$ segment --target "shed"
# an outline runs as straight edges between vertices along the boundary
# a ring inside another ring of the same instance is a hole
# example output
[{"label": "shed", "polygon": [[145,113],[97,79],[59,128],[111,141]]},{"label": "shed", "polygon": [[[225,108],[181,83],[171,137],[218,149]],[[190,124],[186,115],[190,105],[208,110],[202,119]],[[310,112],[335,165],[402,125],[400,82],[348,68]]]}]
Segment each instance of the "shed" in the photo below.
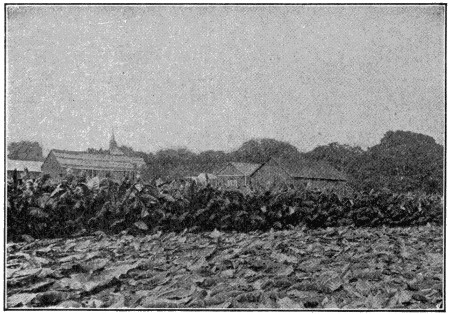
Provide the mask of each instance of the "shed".
[{"label": "shed", "polygon": [[347,179],[345,174],[337,170],[327,163],[304,158],[292,159],[283,159],[271,158],[252,174],[251,179],[252,184],[268,188],[279,183],[292,184],[295,186],[301,186],[318,189],[337,188],[346,184]]},{"label": "shed", "polygon": [[133,177],[140,172],[145,163],[142,157],[131,157],[115,154],[95,154],[83,152],[60,150],[52,149],[42,165],[42,172],[53,177],[58,177],[66,173],[67,168],[71,168],[75,174],[83,170],[91,177],[95,176],[104,177],[108,172],[113,179],[121,179],[126,176]]},{"label": "shed", "polygon": [[239,162],[229,162],[216,173],[219,183],[231,188],[238,188],[246,186],[249,182],[249,179],[252,175],[262,164],[249,163]]},{"label": "shed", "polygon": [[25,168],[27,168],[30,176],[31,178],[35,178],[41,175],[42,172],[41,169],[43,162],[39,161],[17,160],[7,159],[7,174],[8,178],[12,177],[13,173],[15,169],[18,171],[19,177],[23,173]]}]

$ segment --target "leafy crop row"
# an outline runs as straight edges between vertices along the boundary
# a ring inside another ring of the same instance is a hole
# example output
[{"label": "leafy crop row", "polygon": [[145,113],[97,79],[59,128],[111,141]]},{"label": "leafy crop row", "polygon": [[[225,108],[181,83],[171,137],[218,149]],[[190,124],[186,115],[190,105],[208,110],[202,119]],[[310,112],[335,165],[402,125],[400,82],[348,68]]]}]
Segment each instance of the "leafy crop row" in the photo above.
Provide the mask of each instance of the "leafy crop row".
[{"label": "leafy crop row", "polygon": [[43,180],[24,186],[8,186],[7,222],[8,240],[26,234],[36,238],[67,236],[76,233],[80,234],[102,230],[112,232],[127,230],[132,232],[165,231],[204,231],[216,229],[226,231],[241,231],[246,232],[254,230],[287,229],[300,225],[304,225],[309,228],[321,228],[352,225],[372,227],[381,226],[404,226],[423,225],[428,223],[443,224],[443,206],[441,197],[434,195],[397,194],[388,191],[364,193],[356,193],[352,196],[342,197],[334,193],[305,190],[294,190],[259,192],[245,194],[238,191],[220,190],[209,187],[198,187],[191,185],[159,188],[149,185],[125,182],[120,185],[106,179],[96,183],[75,180],[65,181],[58,185],[53,185]]}]

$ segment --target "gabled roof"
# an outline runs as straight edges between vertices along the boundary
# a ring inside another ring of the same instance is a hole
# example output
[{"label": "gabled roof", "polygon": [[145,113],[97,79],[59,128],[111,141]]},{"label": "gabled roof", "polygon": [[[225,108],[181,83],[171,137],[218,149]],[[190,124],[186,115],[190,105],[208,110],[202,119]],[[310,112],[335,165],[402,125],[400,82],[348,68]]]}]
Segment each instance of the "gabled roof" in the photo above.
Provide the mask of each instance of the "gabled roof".
[{"label": "gabled roof", "polygon": [[59,150],[54,149],[49,154],[53,153],[60,165],[64,167],[99,170],[114,171],[132,171],[146,165],[142,157],[130,157],[121,155],[99,154],[94,154],[82,152]]},{"label": "gabled roof", "polygon": [[35,161],[15,160],[7,159],[7,171],[12,171],[17,168],[17,171],[24,171],[24,168],[27,168],[29,172],[41,172],[41,167],[43,163],[43,162],[39,161]]},{"label": "gabled roof", "polygon": [[261,164],[248,163],[240,162],[229,162],[229,164],[231,164],[233,166],[241,173],[245,176],[249,176],[253,174],[261,165]]},{"label": "gabled roof", "polygon": [[321,180],[332,180],[347,181],[346,175],[332,167],[331,165],[325,162],[317,161],[305,158],[291,159],[285,159],[273,158],[272,160],[274,161],[288,173],[291,177],[296,178],[323,179]]},{"label": "gabled roof", "polygon": [[248,176],[252,175],[261,165],[261,164],[248,163],[240,162],[230,162],[237,170],[243,174],[243,175]]}]

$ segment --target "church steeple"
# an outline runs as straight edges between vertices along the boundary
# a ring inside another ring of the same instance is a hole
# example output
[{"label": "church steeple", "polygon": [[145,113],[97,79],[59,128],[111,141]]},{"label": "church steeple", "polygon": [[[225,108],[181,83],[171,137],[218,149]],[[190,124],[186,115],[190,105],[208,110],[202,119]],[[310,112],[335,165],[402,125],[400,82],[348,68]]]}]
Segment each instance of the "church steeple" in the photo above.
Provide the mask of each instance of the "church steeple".
[{"label": "church steeple", "polygon": [[119,148],[115,139],[114,128],[112,128],[112,132],[110,141],[109,146],[109,153],[112,155],[123,155],[123,153]]},{"label": "church steeple", "polygon": [[117,148],[117,142],[115,141],[114,126],[112,129],[111,140],[110,138],[109,149],[110,151],[115,148]]}]

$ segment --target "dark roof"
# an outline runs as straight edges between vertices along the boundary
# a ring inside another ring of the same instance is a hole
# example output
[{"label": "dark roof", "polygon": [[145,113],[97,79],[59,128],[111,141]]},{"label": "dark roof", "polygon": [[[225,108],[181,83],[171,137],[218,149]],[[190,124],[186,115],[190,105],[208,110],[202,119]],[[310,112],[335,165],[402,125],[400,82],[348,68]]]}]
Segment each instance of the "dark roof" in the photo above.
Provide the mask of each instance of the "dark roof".
[{"label": "dark roof", "polygon": [[142,157],[130,157],[121,155],[99,154],[94,154],[82,152],[59,150],[53,150],[49,152],[54,154],[58,162],[64,167],[68,167],[78,169],[87,169],[113,171],[132,171],[146,165]]},{"label": "dark roof", "polygon": [[253,174],[261,165],[261,164],[248,163],[240,162],[230,162],[231,166],[232,165],[240,172],[245,176],[249,176]]},{"label": "dark roof", "polygon": [[312,160],[307,158],[292,159],[288,159],[284,158],[283,159],[273,158],[273,160],[287,172],[291,177],[296,178],[325,179],[323,180],[334,180],[347,181],[346,175],[341,172],[337,170],[329,164],[325,162]]}]

